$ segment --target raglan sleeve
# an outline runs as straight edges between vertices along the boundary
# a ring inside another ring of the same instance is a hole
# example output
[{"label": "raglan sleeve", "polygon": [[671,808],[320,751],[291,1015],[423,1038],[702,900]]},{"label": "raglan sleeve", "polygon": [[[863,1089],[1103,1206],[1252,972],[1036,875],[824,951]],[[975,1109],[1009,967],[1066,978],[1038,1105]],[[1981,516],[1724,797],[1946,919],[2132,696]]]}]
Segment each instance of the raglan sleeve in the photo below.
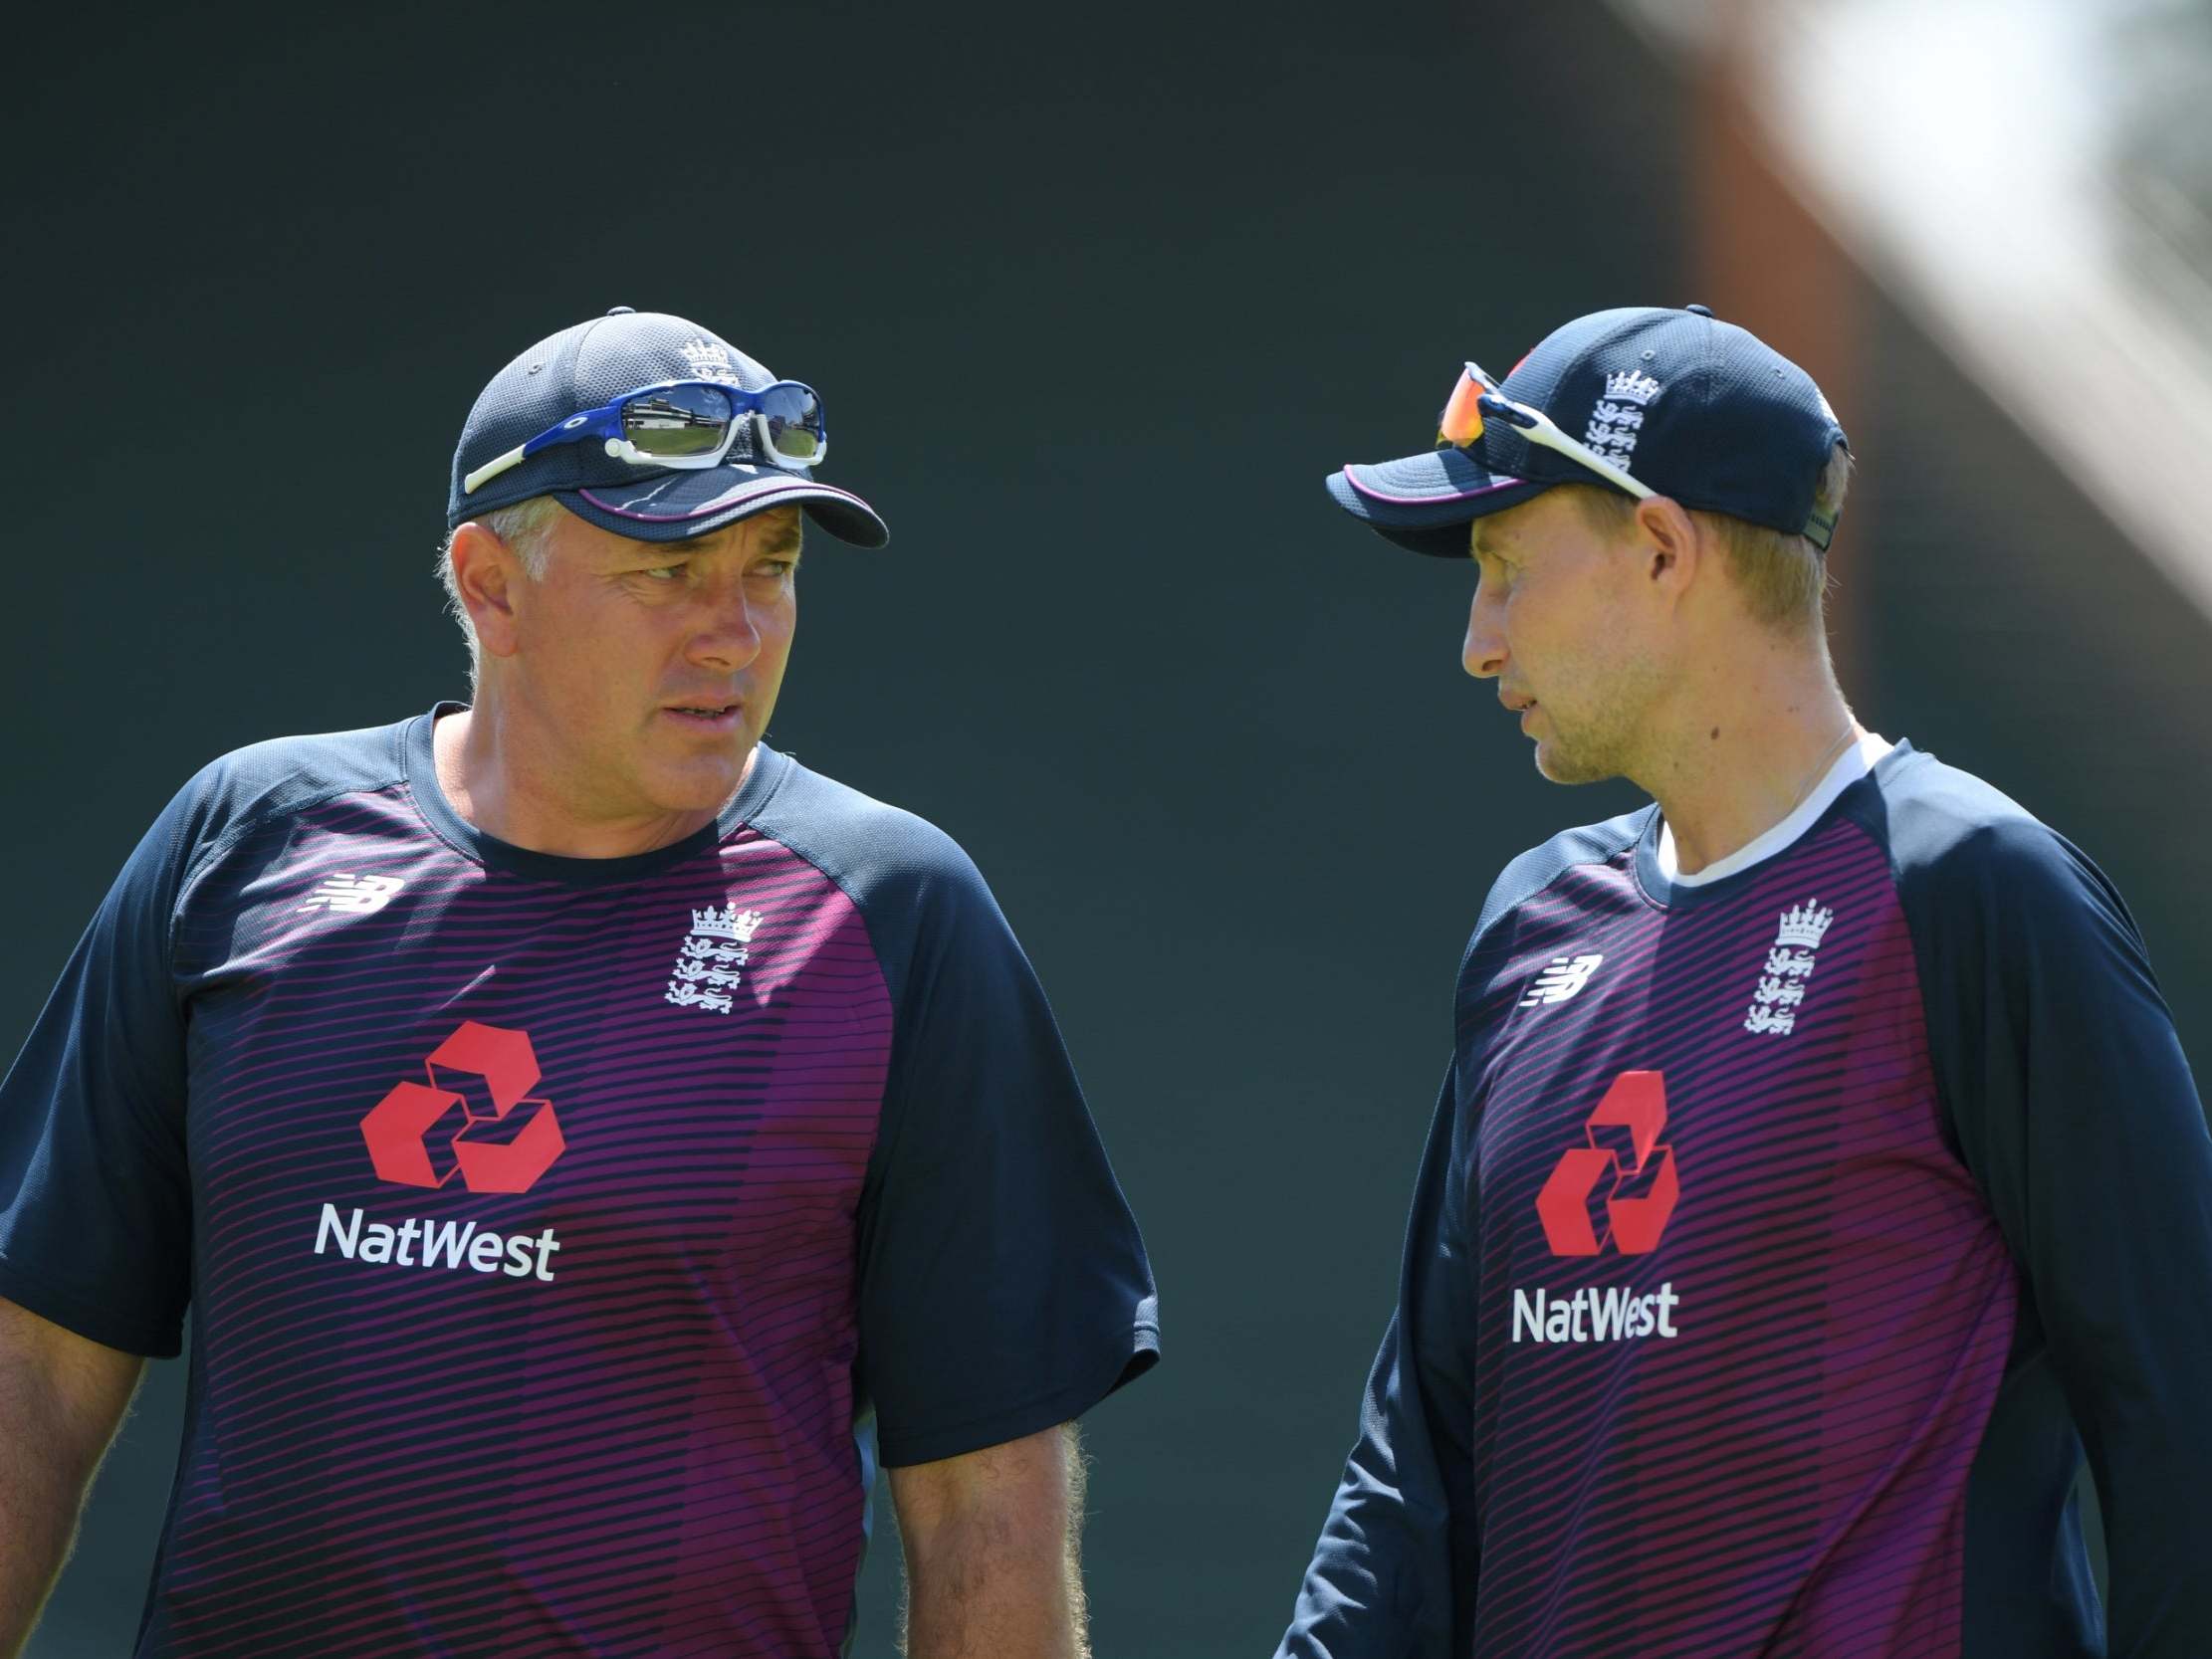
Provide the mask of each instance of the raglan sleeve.
[{"label": "raglan sleeve", "polygon": [[0,1089],[0,1296],[89,1340],[145,1356],[175,1354],[190,1291],[191,1200],[184,1136],[185,1018],[171,966],[171,921],[203,814],[204,785],[197,779],[166,808],[128,859],[71,956]]},{"label": "raglan sleeve", "polygon": [[2099,1490],[2109,1559],[2108,1650],[2113,1659],[2199,1659],[2212,1652],[2212,1145],[2201,1104],[2138,932],[2114,887],[2076,848],[2030,818],[1984,826],[1948,853],[1926,881],[1923,994],[1930,999],[1930,1054],[1962,1156],[1984,1191],[2020,1268]]},{"label": "raglan sleeve", "polygon": [[1445,1077],[1417,1180],[1402,1267],[1399,1304],[1381,1343],[1362,1402],[1360,1425],[1277,1659],[1454,1659],[1468,1650],[1478,1553],[1471,1492],[1472,1350],[1466,1311],[1473,1307],[1466,1224],[1458,1181],[1456,1086]]},{"label": "raglan sleeve", "polygon": [[1022,1437],[1075,1418],[1156,1360],[1160,1340],[1155,1286],[1140,1233],[1105,1151],[1041,985],[982,877],[956,846],[932,842],[915,887],[898,901],[912,910],[911,952],[895,1004],[892,1054],[879,1135],[861,1196],[858,1378],[875,1411],[882,1461],[892,1467],[936,1461]]}]

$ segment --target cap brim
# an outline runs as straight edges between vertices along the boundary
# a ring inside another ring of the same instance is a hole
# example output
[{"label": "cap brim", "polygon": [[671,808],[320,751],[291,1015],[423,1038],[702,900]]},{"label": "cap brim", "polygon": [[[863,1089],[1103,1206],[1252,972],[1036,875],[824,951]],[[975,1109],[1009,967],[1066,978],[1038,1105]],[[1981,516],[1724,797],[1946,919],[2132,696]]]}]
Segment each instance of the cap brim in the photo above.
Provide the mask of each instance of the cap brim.
[{"label": "cap brim", "polygon": [[786,505],[798,507],[826,532],[848,543],[877,548],[888,542],[888,527],[872,508],[857,495],[791,470],[731,463],[712,468],[667,472],[625,483],[552,492],[564,508],[595,526],[632,539],[669,542],[705,534],[760,512]]},{"label": "cap brim", "polygon": [[1349,465],[1327,478],[1325,487],[1339,506],[1396,544],[1433,556],[1463,559],[1469,556],[1467,525],[1475,519],[1516,506],[1552,487],[1550,482],[1526,480],[1489,471],[1463,449],[1440,449],[1379,464]]}]

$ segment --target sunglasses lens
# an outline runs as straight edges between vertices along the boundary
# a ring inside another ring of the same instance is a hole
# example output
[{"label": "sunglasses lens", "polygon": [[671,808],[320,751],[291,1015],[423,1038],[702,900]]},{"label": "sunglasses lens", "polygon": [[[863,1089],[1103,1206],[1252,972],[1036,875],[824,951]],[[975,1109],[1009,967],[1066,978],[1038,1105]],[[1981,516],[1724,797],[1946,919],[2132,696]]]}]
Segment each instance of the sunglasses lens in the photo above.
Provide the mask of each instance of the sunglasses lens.
[{"label": "sunglasses lens", "polygon": [[715,452],[734,418],[734,400],[722,389],[705,385],[680,385],[641,395],[624,406],[622,416],[624,435],[636,449],[651,456],[680,458]]},{"label": "sunglasses lens", "polygon": [[1486,390],[1471,374],[1461,371],[1439,418],[1438,443],[1461,448],[1480,438],[1483,431],[1483,417],[1479,400]]},{"label": "sunglasses lens", "polygon": [[759,408],[775,459],[809,465],[824,451],[825,435],[819,401],[811,389],[795,382],[777,382],[761,394]]}]

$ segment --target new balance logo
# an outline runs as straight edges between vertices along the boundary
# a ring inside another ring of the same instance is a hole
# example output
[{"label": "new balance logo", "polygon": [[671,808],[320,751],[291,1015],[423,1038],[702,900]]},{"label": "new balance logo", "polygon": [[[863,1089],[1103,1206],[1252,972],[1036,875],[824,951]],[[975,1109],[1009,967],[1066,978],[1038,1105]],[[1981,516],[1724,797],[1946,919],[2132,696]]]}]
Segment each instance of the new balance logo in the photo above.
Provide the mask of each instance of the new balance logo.
[{"label": "new balance logo", "polygon": [[1526,1007],[1561,1003],[1573,997],[1585,986],[1604,959],[1603,953],[1591,953],[1570,957],[1555,957],[1539,974],[1517,1006]]},{"label": "new balance logo", "polygon": [[401,879],[373,875],[363,876],[341,873],[326,878],[300,908],[301,913],[322,910],[351,914],[373,914],[385,907],[405,884]]}]

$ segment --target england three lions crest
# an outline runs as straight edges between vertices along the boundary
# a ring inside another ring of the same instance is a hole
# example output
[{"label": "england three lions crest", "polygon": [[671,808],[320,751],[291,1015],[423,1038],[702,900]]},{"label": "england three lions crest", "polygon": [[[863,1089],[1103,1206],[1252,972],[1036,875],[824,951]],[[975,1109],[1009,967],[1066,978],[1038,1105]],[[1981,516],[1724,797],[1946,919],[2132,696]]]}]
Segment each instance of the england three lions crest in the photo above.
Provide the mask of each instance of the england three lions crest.
[{"label": "england three lions crest", "polygon": [[1742,1028],[1749,1033],[1782,1036],[1792,1033],[1807,995],[1808,983],[1817,965],[1817,952],[1834,919],[1834,911],[1820,907],[1816,898],[1781,914],[1776,937],[1769,949]]},{"label": "england three lions crest", "polygon": [[757,909],[740,912],[732,902],[723,907],[691,912],[691,927],[680,947],[664,996],[666,1003],[726,1015],[735,1008],[734,990],[740,985],[752,942],[765,918]]},{"label": "england three lions crest", "polygon": [[719,342],[702,336],[682,346],[681,351],[697,378],[735,385],[740,383],[736,367],[731,360],[727,349]]},{"label": "england three lions crest", "polygon": [[1646,408],[1661,389],[1660,383],[1652,376],[1633,369],[1609,374],[1604,395],[1595,403],[1584,436],[1585,444],[1625,470],[1633,457],[1646,419]]}]

